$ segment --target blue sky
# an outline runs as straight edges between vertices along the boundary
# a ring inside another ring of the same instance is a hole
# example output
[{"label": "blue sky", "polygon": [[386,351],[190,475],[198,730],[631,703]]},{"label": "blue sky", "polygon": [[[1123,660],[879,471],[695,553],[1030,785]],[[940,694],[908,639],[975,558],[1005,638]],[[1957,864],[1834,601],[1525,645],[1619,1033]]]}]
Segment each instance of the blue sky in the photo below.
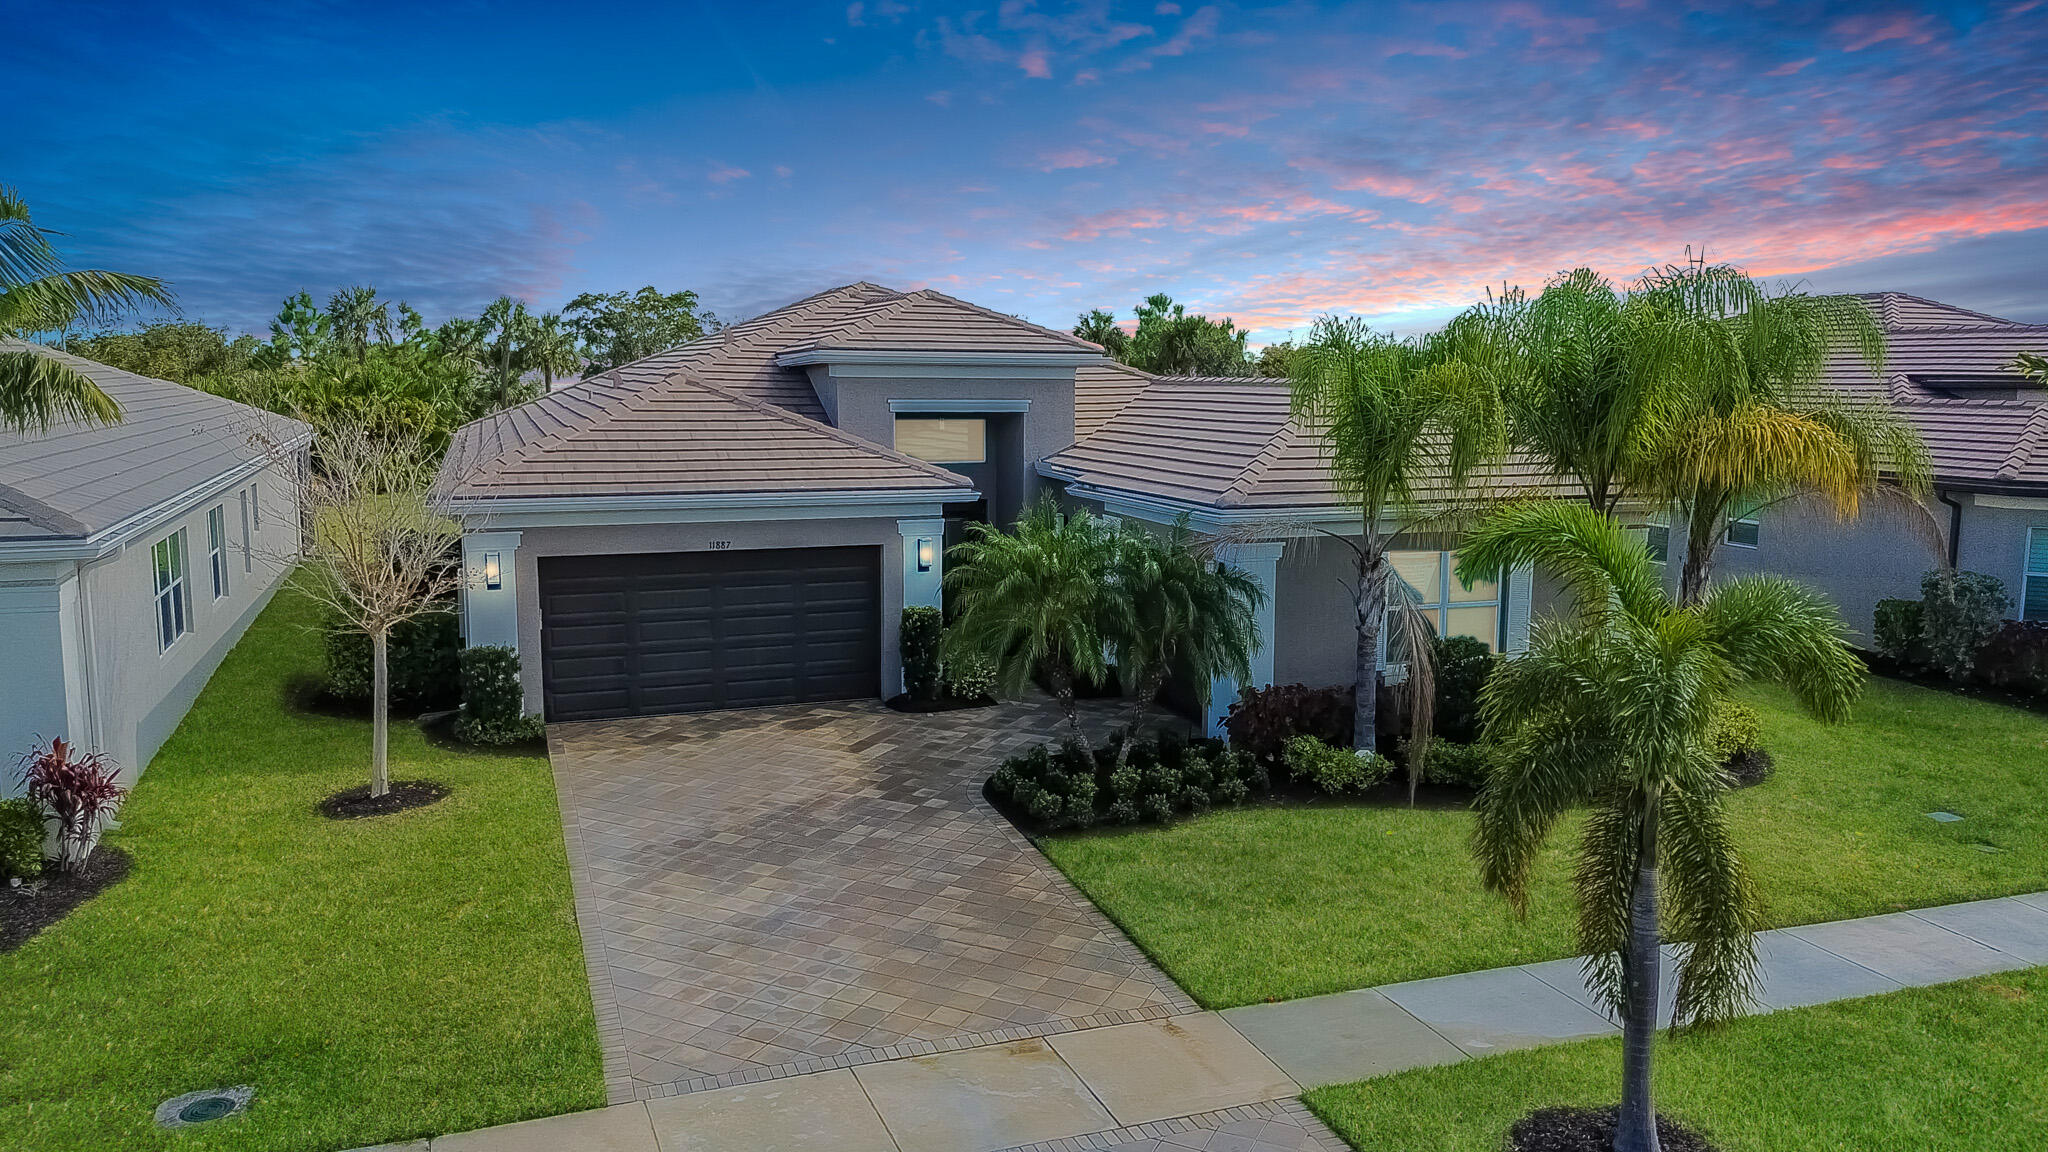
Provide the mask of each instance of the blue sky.
[{"label": "blue sky", "polygon": [[24,193],[76,262],[164,276],[191,317],[258,330],[287,293],[367,282],[439,319],[508,292],[552,308],[583,289],[694,288],[718,314],[738,318],[853,278],[942,290],[1052,325],[1161,290],[1273,339],[1327,311],[1359,313],[1398,329],[1429,325],[1504,280],[1528,285],[1581,262],[1621,277],[1704,244],[1714,255],[1830,290],[1902,288],[2024,319],[2048,318],[2048,0],[1952,6],[1474,2],[1403,4],[1000,3],[656,4],[273,3],[38,5],[10,16],[6,88],[24,115],[0,144],[0,179]]}]

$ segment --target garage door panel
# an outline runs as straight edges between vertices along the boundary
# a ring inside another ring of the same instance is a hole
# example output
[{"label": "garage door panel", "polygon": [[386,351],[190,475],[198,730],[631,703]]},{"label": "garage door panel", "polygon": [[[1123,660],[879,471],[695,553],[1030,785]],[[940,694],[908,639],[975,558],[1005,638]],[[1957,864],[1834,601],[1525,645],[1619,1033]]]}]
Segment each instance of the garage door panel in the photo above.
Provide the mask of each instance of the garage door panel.
[{"label": "garage door panel", "polygon": [[550,558],[540,560],[543,677],[548,716],[562,720],[868,697],[878,694],[880,629],[878,547]]}]

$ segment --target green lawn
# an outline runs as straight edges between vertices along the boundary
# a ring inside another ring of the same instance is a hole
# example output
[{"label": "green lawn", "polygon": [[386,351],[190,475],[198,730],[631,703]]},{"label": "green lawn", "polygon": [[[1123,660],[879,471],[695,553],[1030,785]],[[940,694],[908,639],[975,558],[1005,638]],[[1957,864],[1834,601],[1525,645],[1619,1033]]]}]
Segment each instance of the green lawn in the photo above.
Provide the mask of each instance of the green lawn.
[{"label": "green lawn", "polygon": [[[600,1051],[572,908],[570,882],[549,766],[543,756],[483,754],[430,746],[410,724],[393,726],[393,777],[438,779],[454,792],[425,810],[352,822],[328,821],[313,810],[319,798],[367,779],[368,722],[302,714],[285,705],[285,684],[318,668],[317,614],[305,599],[281,593],[228,658],[173,738],[158,754],[108,840],[135,855],[134,874],[13,954],[0,957],[0,1149],[246,1149],[273,1152],[349,1148],[604,1104]],[[257,1089],[249,1114],[174,1136],[152,1126],[154,1105],[185,1091],[244,1084]]]},{"label": "green lawn", "polygon": [[[1529,922],[1514,921],[1502,902],[1481,892],[1466,844],[1472,817],[1463,810],[1327,804],[1246,809],[1213,814],[1172,827],[1058,836],[1043,844],[1050,857],[1199,1000],[1212,1008],[1293,997],[1571,955],[1567,838],[1555,844],[1540,874]],[[1799,924],[2048,888],[2048,717],[1886,680],[1873,680],[1851,723],[1831,728],[1807,719],[1782,692],[1758,691],[1748,697],[1764,714],[1765,742],[1779,762],[1774,778],[1729,799],[1741,844],[1762,885],[1773,925]],[[1963,814],[1963,822],[1940,825],[1924,815],[1939,808]]]},{"label": "green lawn", "polygon": [[[1745,1019],[1713,1032],[1660,1042],[1656,1089],[1660,1110],[1705,1131],[1724,1152],[1922,1152],[1946,1150],[2033,1152],[2048,1140],[2048,968]],[[1510,1125],[1523,1114],[1550,1105],[1612,1106],[1619,1094],[1620,1043],[1606,1039],[1515,1053],[1310,1092],[1306,1101],[1356,1147],[1374,1152],[1499,1152]]]}]

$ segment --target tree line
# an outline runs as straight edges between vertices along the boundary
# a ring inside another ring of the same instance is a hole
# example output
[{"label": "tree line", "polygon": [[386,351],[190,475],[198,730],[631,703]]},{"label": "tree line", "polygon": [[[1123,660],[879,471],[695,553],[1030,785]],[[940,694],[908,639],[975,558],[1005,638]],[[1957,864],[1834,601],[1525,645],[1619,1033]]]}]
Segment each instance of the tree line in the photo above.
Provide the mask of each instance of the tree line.
[{"label": "tree line", "polygon": [[1149,296],[1135,307],[1133,331],[1126,332],[1113,312],[1099,308],[1078,315],[1073,334],[1100,346],[1118,362],[1158,375],[1287,378],[1295,346],[1291,340],[1268,344],[1255,355],[1248,349],[1248,331],[1237,327],[1229,317],[1218,320],[1191,313],[1165,293]]}]

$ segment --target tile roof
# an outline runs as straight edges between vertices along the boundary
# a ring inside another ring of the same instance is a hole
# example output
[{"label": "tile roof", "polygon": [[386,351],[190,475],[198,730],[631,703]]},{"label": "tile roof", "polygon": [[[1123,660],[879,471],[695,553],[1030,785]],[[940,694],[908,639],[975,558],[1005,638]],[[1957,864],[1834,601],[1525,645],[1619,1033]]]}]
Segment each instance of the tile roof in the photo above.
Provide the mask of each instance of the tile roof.
[{"label": "tile roof", "polygon": [[0,430],[0,541],[81,538],[98,533],[265,457],[254,436],[299,435],[308,431],[304,425],[190,387],[126,372],[42,345],[0,339],[0,352],[30,351],[64,362],[87,375],[123,408],[123,420],[103,426],[64,421],[37,435]]},{"label": "tile roof", "polygon": [[464,426],[456,435],[447,475],[459,494],[500,496],[737,493],[818,490],[904,490],[972,487],[964,478],[830,427],[805,370],[777,362],[785,352],[829,348],[911,351],[1099,352],[1094,345],[930,291],[905,293],[861,282],[834,288]]},{"label": "tile roof", "polygon": [[2048,484],[2048,390],[2040,390],[2009,368],[2019,351],[2048,353],[2048,325],[2020,323],[1907,294],[1890,292],[1865,294],[1886,332],[1888,355],[1877,373],[1853,357],[1838,357],[1827,367],[1826,383],[1851,395],[1886,398],[1922,432],[1939,480],[1968,484]]}]

